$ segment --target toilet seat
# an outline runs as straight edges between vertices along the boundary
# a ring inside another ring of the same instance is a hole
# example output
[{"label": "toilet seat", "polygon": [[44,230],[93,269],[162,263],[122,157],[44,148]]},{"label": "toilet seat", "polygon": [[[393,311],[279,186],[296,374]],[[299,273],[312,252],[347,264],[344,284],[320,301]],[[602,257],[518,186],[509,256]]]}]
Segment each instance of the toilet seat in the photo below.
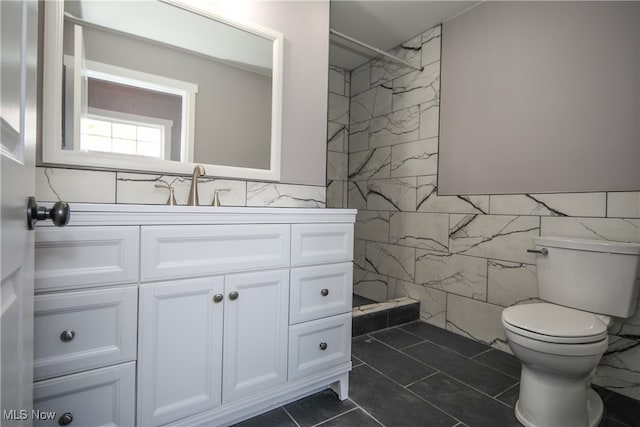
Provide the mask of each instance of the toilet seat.
[{"label": "toilet seat", "polygon": [[569,308],[548,303],[538,303],[514,306],[504,309],[502,315],[504,327],[516,334],[542,342],[561,344],[582,344],[599,342],[607,338],[607,326],[601,319],[594,314]]}]

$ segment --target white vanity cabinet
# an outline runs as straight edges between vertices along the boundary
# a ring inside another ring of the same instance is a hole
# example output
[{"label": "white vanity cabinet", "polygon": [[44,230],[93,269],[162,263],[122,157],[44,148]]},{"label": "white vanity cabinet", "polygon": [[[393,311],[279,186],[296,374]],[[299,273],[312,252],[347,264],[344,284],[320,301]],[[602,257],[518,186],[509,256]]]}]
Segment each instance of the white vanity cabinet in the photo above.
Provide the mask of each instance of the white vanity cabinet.
[{"label": "white vanity cabinet", "polygon": [[219,208],[72,204],[71,225],[60,229],[45,225],[38,227],[36,238],[36,312],[35,409],[53,408],[60,416],[76,419],[75,424],[92,425],[94,420],[87,419],[88,408],[96,407],[95,425],[229,425],[331,386],[343,400],[347,397],[350,362],[353,235],[355,211],[327,209]]}]

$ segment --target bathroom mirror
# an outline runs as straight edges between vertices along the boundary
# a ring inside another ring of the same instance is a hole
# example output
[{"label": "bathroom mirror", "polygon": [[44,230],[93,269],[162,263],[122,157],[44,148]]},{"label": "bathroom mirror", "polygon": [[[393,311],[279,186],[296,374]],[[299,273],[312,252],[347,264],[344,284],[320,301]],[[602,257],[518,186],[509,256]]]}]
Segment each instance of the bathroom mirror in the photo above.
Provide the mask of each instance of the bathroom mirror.
[{"label": "bathroom mirror", "polygon": [[234,21],[175,1],[110,1],[78,0],[45,2],[42,164],[47,165],[72,165],[92,168],[178,174],[191,173],[195,164],[204,164],[208,176],[278,181],[280,176],[280,144],[281,140],[283,35],[250,23]]}]

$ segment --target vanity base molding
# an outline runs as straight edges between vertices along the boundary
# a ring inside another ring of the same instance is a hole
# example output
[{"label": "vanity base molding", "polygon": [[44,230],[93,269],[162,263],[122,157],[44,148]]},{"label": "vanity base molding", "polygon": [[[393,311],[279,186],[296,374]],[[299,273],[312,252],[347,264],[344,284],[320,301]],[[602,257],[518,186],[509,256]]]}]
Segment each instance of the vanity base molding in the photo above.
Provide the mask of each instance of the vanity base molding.
[{"label": "vanity base molding", "polygon": [[349,372],[351,368],[351,361],[348,364],[331,369],[310,377],[285,384],[276,389],[258,394],[197,415],[167,424],[178,427],[201,426],[205,427],[231,425],[300,399],[329,388],[336,392],[340,400],[348,399]]}]

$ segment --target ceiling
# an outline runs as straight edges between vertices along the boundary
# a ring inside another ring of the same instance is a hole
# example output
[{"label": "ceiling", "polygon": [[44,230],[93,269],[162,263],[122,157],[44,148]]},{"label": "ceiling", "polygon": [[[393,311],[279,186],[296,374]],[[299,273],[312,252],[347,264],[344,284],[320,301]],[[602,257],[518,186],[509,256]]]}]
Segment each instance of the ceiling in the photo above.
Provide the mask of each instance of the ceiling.
[{"label": "ceiling", "polygon": [[[447,21],[481,2],[478,1],[437,1],[423,0],[419,1],[389,0],[366,1],[352,0],[331,0],[330,21],[330,28],[384,51],[391,49],[434,26]],[[344,69],[351,70],[379,55],[372,51],[358,46],[335,36],[331,36],[329,55],[330,64]]]}]

